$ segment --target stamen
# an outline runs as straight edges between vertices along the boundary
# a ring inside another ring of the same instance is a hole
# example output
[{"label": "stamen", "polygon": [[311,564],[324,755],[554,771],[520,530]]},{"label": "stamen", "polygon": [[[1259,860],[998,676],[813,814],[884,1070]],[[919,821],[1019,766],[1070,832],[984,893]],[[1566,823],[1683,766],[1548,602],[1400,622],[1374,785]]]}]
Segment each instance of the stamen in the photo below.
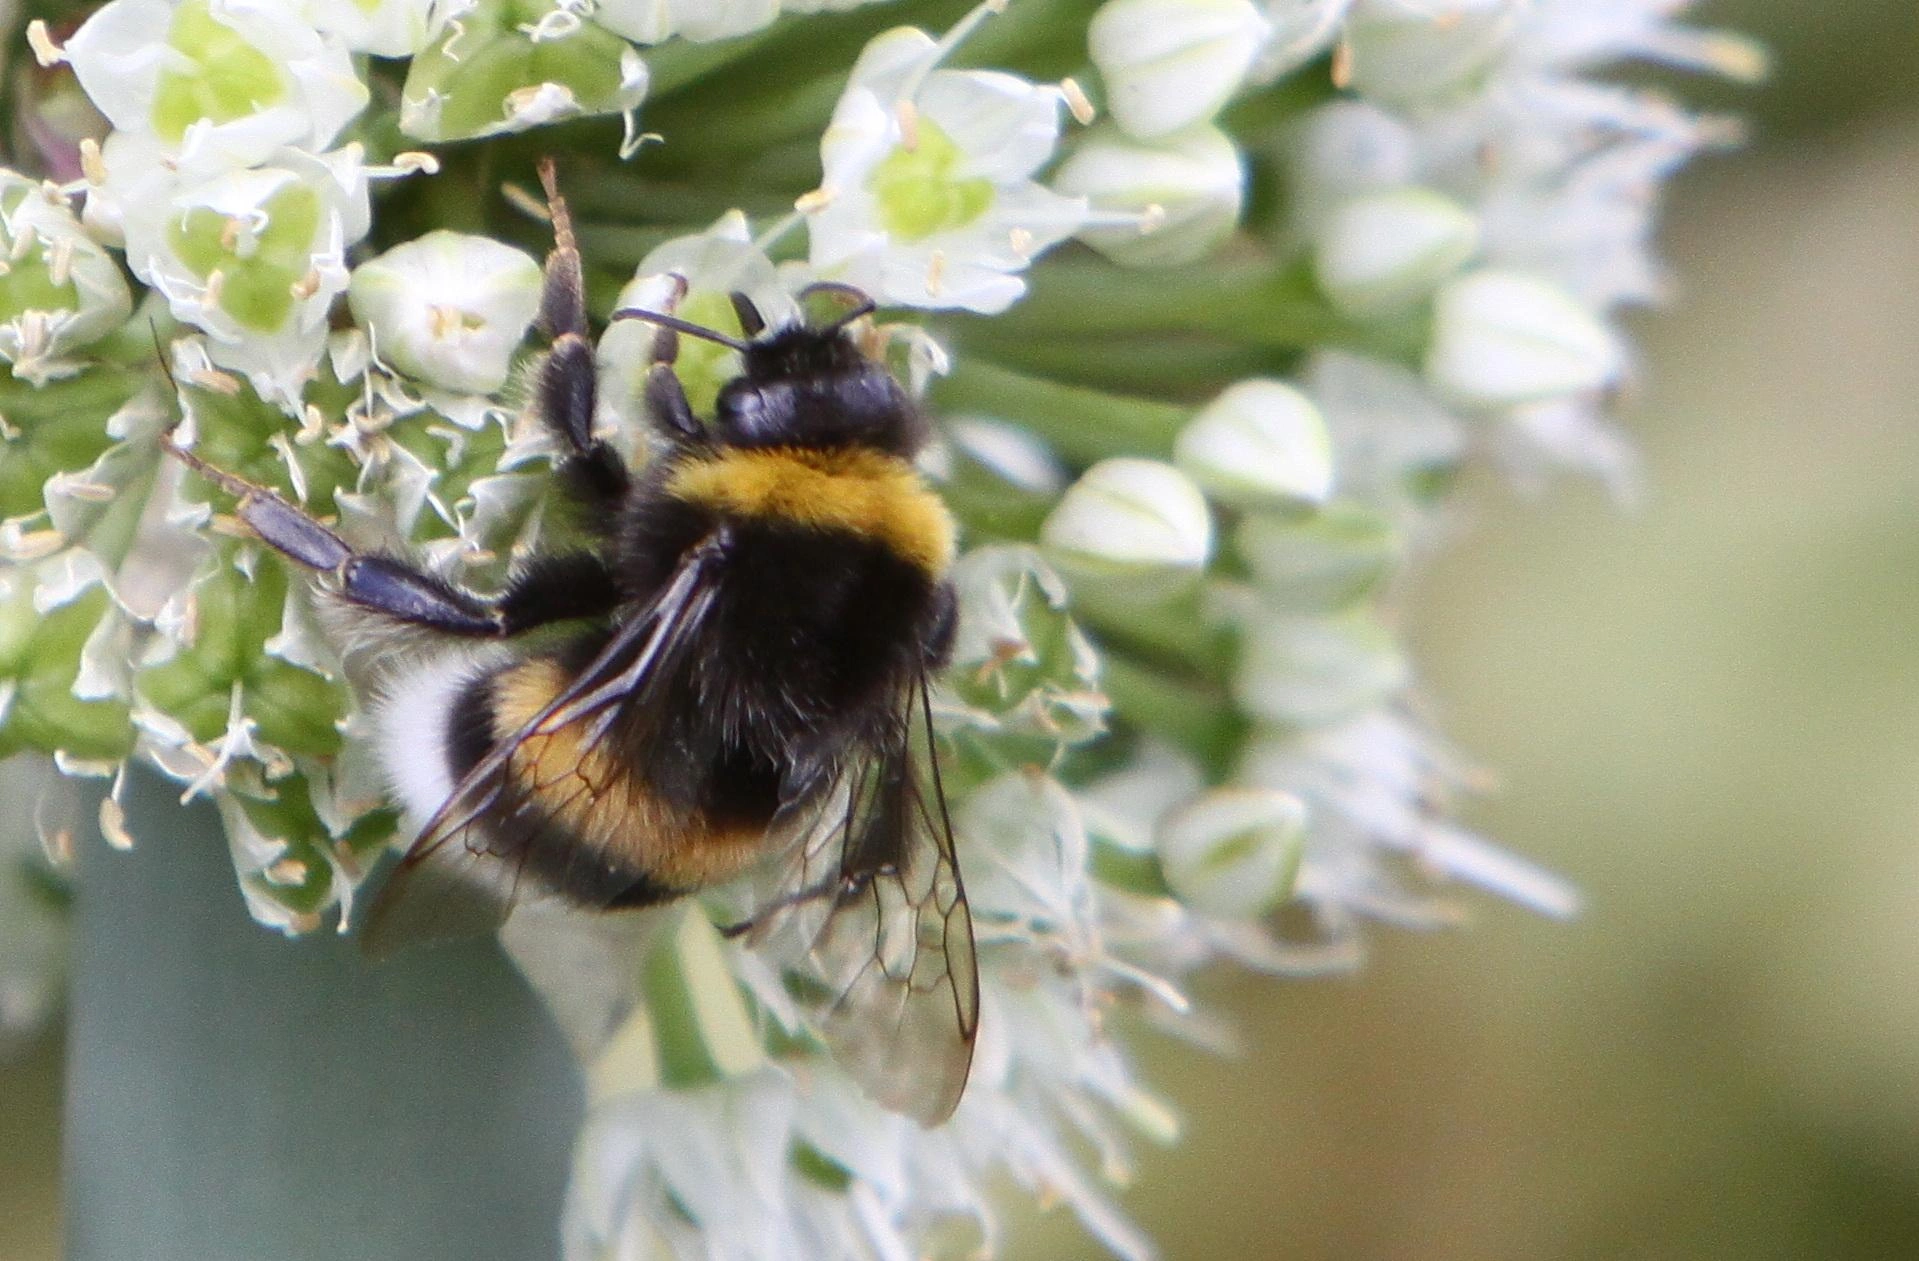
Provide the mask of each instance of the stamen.
[{"label": "stamen", "polygon": [[38,65],[44,68],[50,68],[65,62],[67,58],[62,48],[54,41],[44,20],[35,19],[28,23],[26,30],[26,39]]},{"label": "stamen", "polygon": [[1083,126],[1092,124],[1097,116],[1097,111],[1084,91],[1074,78],[1068,77],[1060,80],[1059,89],[1069,111],[1077,122]]}]

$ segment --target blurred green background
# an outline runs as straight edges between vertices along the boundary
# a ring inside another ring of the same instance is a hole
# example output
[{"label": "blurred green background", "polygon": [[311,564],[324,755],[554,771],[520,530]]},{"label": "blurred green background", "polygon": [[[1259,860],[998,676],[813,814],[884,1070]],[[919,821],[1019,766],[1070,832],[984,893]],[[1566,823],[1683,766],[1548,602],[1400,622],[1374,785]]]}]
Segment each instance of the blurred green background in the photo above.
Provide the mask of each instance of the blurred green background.
[{"label": "blurred green background", "polygon": [[[1471,931],[1436,937],[1378,933],[1372,963],[1358,979],[1282,985],[1220,975],[1200,987],[1209,1002],[1237,1013],[1249,1049],[1238,1063],[1154,1047],[1150,1073],[1187,1112],[1188,1138],[1178,1150],[1145,1152],[1131,1204],[1171,1258],[1835,1258],[1919,1258],[1919,70],[1919,6],[1908,0],[1732,0],[1700,6],[1701,20],[1754,32],[1775,50],[1776,74],[1761,90],[1684,89],[1752,120],[1751,146],[1702,163],[1675,187],[1664,241],[1680,284],[1670,309],[1639,321],[1645,383],[1628,411],[1647,463],[1645,502],[1624,512],[1589,486],[1567,485],[1532,503],[1484,477],[1466,490],[1467,531],[1410,602],[1427,693],[1455,741],[1500,775],[1498,792],[1468,806],[1471,823],[1574,878],[1590,896],[1586,916],[1563,927],[1485,902]],[[60,1039],[51,1036],[0,1066],[0,1261],[56,1257]],[[1027,1257],[1100,1256],[1057,1216],[1022,1230]]]}]

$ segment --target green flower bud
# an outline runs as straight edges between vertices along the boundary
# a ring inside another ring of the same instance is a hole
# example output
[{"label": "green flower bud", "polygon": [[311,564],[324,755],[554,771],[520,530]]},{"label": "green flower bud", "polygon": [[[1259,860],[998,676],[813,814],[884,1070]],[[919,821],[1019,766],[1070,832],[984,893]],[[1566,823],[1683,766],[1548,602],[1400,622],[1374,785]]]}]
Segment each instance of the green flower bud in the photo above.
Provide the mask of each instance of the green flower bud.
[{"label": "green flower bud", "polygon": [[1088,470],[1068,491],[1041,527],[1040,542],[1048,557],[1076,585],[1096,593],[1136,599],[1166,599],[1189,587],[1212,555],[1212,521],[1204,497],[1183,472],[1159,461],[1123,457],[1104,460]]},{"label": "green flower bud", "polygon": [[1254,379],[1232,385],[1196,415],[1175,440],[1174,462],[1215,499],[1236,507],[1313,507],[1323,503],[1331,492],[1333,477],[1331,441],[1319,410],[1302,391],[1278,380]]},{"label": "green flower bud", "polygon": [[1156,831],[1155,845],[1165,880],[1180,901],[1201,914],[1228,919],[1254,918],[1271,910],[1291,894],[1303,847],[1306,810],[1301,800],[1286,792],[1254,787],[1228,787],[1209,790],[1162,819]]},{"label": "green flower bud", "polygon": [[97,366],[76,377],[49,382],[38,387],[0,376],[0,455],[0,521],[36,514],[47,508],[45,492],[48,481],[58,475],[78,473],[94,464],[116,442],[108,422],[149,380],[145,373]]},{"label": "green flower bud", "polygon": [[636,108],[646,93],[648,72],[637,51],[618,35],[537,0],[480,0],[411,62],[403,92],[399,119],[406,135],[433,143],[521,131],[568,117],[620,113]]},{"label": "green flower bud", "polygon": [[1321,289],[1339,310],[1361,319],[1398,313],[1428,297],[1436,286],[1459,269],[1478,248],[1478,227],[1472,215],[1452,200],[1424,188],[1406,187],[1354,197],[1334,210],[1321,224],[1314,243],[1313,266]]}]

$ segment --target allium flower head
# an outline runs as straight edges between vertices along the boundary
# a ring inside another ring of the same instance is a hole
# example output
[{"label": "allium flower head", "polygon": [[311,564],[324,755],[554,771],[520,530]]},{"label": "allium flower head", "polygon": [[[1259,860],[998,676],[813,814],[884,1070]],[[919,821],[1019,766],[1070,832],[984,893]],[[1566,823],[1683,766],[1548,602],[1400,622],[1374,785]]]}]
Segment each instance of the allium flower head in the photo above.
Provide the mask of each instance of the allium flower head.
[{"label": "allium flower head", "polygon": [[[559,1233],[566,1259],[989,1256],[1001,1247],[997,1197],[1015,1191],[1062,1204],[1119,1257],[1151,1252],[1115,1204],[1138,1143],[1176,1140],[1175,1111],[1137,1077],[1124,1035],[1138,1025],[1214,1042],[1183,984],[1208,963],[1297,978],[1358,965],[1374,926],[1450,926],[1464,887],[1563,917],[1579,906],[1568,884],[1460,828],[1447,807],[1475,778],[1418,715],[1418,662],[1398,631],[1462,468],[1487,462],[1530,484],[1570,470],[1628,484],[1633,459],[1608,410],[1635,365],[1615,316],[1661,292],[1647,240],[1661,180],[1723,133],[1663,97],[1601,76],[1631,57],[1749,76],[1758,58],[1734,38],[1679,26],[1671,0],[1114,0],[1096,9],[991,0],[936,35],[846,0],[315,0],[108,0],[61,46],[37,23],[29,39],[44,68],[70,65],[103,130],[41,128],[0,179],[0,663],[0,771],[9,801],[54,773],[102,781],[101,832],[133,846],[119,802],[134,767],[215,804],[249,914],[287,936],[356,925],[383,854],[412,842],[421,802],[455,792],[450,765],[394,735],[393,710],[444,702],[490,666],[542,651],[492,598],[533,572],[586,573],[621,506],[580,512],[582,485],[658,487],[663,416],[691,443],[751,356],[740,343],[809,325],[890,371],[934,435],[912,470],[886,463],[886,477],[939,495],[928,573],[951,561],[952,650],[915,717],[955,836],[934,918],[895,919],[852,964],[820,949],[819,918],[909,872],[789,888],[805,854],[774,836],[760,865],[651,909],[596,915],[526,895],[502,935],[577,1051],[588,1104]],[[963,882],[976,952],[941,957],[978,983],[977,1038],[904,1020],[848,1027],[846,995],[959,926]],[[0,828],[0,1034],[44,1012],[58,963],[54,868],[9,883],[27,842]],[[354,623],[339,610],[383,583],[466,636]],[[885,514],[813,497],[801,506],[872,530]],[[78,833],[50,806],[39,829],[57,860]],[[651,614],[625,607],[570,619],[633,629]],[[572,210],[535,194],[538,153]],[[910,1065],[945,1063],[929,1106]]]}]

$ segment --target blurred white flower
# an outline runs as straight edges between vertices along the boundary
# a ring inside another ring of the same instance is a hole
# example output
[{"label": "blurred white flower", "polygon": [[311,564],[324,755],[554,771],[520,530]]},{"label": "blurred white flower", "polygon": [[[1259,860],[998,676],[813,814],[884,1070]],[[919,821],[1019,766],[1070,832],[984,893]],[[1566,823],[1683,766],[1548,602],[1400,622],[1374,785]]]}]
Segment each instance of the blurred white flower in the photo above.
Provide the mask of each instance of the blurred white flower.
[{"label": "blurred white flower", "polygon": [[1597,318],[1559,288],[1536,277],[1507,271],[1481,270],[1447,283],[1436,298],[1433,340],[1424,366],[1428,377],[1442,395],[1467,407],[1496,408],[1542,402],[1601,389],[1615,380],[1621,369],[1621,354],[1612,334]]},{"label": "blurred white flower", "polygon": [[1391,315],[1422,300],[1470,259],[1478,245],[1478,226],[1469,212],[1451,200],[1428,189],[1409,187],[1357,196],[1337,206],[1320,225],[1314,245],[1313,266],[1320,287],[1342,312],[1363,318]]}]

